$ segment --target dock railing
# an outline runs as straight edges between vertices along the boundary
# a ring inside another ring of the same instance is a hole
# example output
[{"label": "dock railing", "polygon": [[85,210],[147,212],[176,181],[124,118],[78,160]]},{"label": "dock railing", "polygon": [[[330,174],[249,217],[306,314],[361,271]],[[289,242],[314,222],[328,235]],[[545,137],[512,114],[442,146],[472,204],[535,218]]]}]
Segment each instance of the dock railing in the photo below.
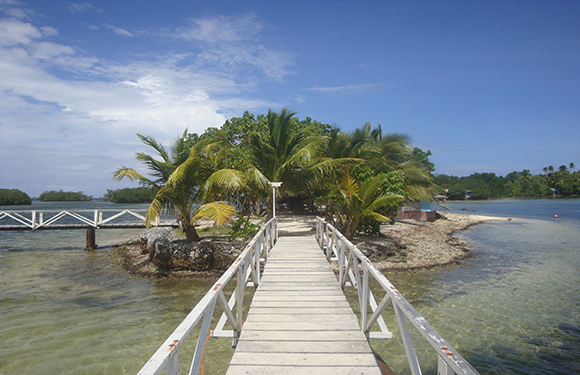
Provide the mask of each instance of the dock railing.
[{"label": "dock railing", "polygon": [[[267,222],[246,246],[243,251],[187,316],[158,349],[138,373],[140,375],[154,375],[161,374],[165,368],[166,375],[175,375],[180,374],[181,364],[181,347],[188,336],[201,320],[202,322],[189,372],[189,374],[197,374],[201,365],[205,341],[210,332],[210,327],[217,301],[223,310],[222,315],[212,333],[212,337],[230,337],[234,340],[232,344],[235,348],[241,331],[243,322],[243,302],[244,292],[250,277],[257,288],[260,282],[260,264],[267,261],[269,251],[274,245],[278,238],[277,225],[277,219],[274,218]],[[229,300],[225,299],[224,288],[235,278],[236,287]],[[231,326],[232,330],[223,330],[226,323]]]},{"label": "dock railing", "polygon": [[[137,219],[139,224],[145,225],[145,209],[141,213],[136,210],[95,210],[85,210],[71,211],[67,210],[57,211],[38,211],[34,210],[29,212],[23,211],[0,211],[0,229],[29,229],[33,230],[72,227],[76,225],[84,227],[102,228],[114,226],[122,227],[124,223],[129,223],[131,219]],[[158,216],[153,224],[155,226],[172,226],[178,222],[174,219],[169,218],[162,223]],[[107,218],[102,214],[109,215]]]},{"label": "dock railing", "polygon": [[[352,286],[357,290],[361,315],[360,327],[368,338],[391,338],[392,334],[388,330],[381,314],[390,306],[393,307],[412,375],[421,375],[421,368],[413,345],[408,327],[407,320],[414,326],[429,343],[438,357],[438,375],[467,374],[477,374],[479,373],[430,325],[360,250],[331,225],[320,218],[316,220],[316,239],[329,261],[334,261],[338,263],[338,276],[341,287]],[[381,287],[385,295],[378,304],[370,287],[369,280],[372,276]],[[375,324],[379,325],[380,331],[371,331]]]}]

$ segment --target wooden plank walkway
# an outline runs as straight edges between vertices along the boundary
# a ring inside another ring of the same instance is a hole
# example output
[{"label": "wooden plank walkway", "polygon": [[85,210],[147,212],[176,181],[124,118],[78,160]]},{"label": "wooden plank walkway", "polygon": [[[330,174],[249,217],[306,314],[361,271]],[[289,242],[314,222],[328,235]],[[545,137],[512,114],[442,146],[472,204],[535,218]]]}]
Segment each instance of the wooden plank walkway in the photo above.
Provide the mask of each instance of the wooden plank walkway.
[{"label": "wooden plank walkway", "polygon": [[256,291],[235,352],[226,375],[251,374],[255,375],[268,374],[330,374],[334,375],[353,374],[381,374],[369,344],[361,330],[357,320],[340,287],[335,275],[313,236],[303,237],[281,237],[270,253],[261,282]]}]

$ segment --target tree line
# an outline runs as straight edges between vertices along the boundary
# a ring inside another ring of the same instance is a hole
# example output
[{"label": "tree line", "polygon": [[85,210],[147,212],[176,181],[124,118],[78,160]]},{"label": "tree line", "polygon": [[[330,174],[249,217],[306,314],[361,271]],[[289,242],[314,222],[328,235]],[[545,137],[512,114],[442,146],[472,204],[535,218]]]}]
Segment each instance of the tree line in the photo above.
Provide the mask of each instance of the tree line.
[{"label": "tree line", "polygon": [[66,192],[62,190],[57,191],[53,190],[49,191],[45,191],[36,199],[39,201],[49,202],[50,201],[92,201],[92,196],[85,195],[82,191],[76,192]]},{"label": "tree line", "polygon": [[200,240],[195,227],[200,219],[210,219],[220,224],[233,219],[235,214],[248,217],[262,211],[271,216],[273,182],[282,182],[277,200],[291,209],[299,210],[324,206],[327,217],[350,238],[361,229],[392,218],[403,201],[432,199],[432,165],[428,159],[429,153],[412,146],[410,136],[400,133],[384,133],[380,125],[374,127],[368,123],[348,134],[338,128],[309,119],[299,120],[294,113],[285,108],[279,113],[270,111],[265,115],[255,116],[246,111],[242,117],[229,119],[221,128],[209,128],[201,135],[185,132],[169,147],[165,147],[151,136],[138,134],[141,141],[155,151],[154,155],[136,153],[136,159],[146,165],[150,173],[148,177],[124,165],[112,174],[116,180],[127,178],[157,190],[147,214],[147,222],[151,222],[164,210],[176,210],[189,241]]},{"label": "tree line", "polygon": [[0,189],[0,206],[19,205],[31,205],[32,201],[30,197],[25,193],[17,189]]},{"label": "tree line", "polygon": [[525,169],[521,172],[515,171],[503,176],[498,176],[493,173],[477,173],[464,177],[451,176],[443,174],[435,175],[434,182],[437,186],[436,190],[441,194],[453,199],[465,199],[467,194],[472,199],[484,199],[508,197],[521,197],[536,198],[556,195],[561,196],[575,196],[580,195],[580,172],[575,170],[574,162],[567,165],[563,165],[556,169],[552,166],[543,168],[543,174],[533,175],[529,170]]}]

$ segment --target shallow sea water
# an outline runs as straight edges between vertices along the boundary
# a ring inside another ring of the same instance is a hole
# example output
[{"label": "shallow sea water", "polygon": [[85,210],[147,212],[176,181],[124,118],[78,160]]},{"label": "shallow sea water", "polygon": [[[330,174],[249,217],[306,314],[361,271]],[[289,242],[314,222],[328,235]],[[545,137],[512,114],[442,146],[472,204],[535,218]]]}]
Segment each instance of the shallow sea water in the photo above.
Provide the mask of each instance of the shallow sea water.
[{"label": "shallow sea water", "polygon": [[[507,200],[486,202],[447,203],[457,212],[511,216],[514,220],[488,223],[457,235],[471,244],[474,255],[460,265],[425,271],[387,273],[387,277],[428,321],[482,374],[580,374],[580,200],[556,201],[546,200],[528,201]],[[99,230],[96,241],[101,247],[93,252],[84,252],[84,231],[0,232],[0,374],[135,374],[216,280],[160,280],[132,277],[119,269],[111,259],[109,245],[136,237],[140,231]],[[372,345],[398,374],[410,373],[391,311],[385,317],[395,337],[392,341],[373,340]],[[230,339],[209,339],[204,369],[206,374],[224,374],[233,351]],[[416,334],[414,342],[425,373],[436,373],[436,359]],[[183,352],[184,372],[192,355],[194,342],[190,341]]]},{"label": "shallow sea water", "polygon": [[[425,271],[387,273],[387,277],[440,334],[446,339],[482,374],[580,374],[580,219],[580,200],[563,201],[507,201],[479,202],[467,206],[478,214],[490,214],[501,215],[505,212],[521,212],[525,214],[512,220],[487,223],[457,235],[472,245],[473,256],[460,265]],[[372,343],[374,348],[379,351],[398,374],[409,373],[402,346],[395,340]],[[424,373],[436,373],[436,358],[421,344],[418,355],[430,363]],[[465,207],[464,203],[447,204],[455,209]],[[558,219],[552,218],[555,206],[561,212]],[[489,205],[501,207],[502,211],[490,209]],[[425,341],[416,336],[413,342]]]}]

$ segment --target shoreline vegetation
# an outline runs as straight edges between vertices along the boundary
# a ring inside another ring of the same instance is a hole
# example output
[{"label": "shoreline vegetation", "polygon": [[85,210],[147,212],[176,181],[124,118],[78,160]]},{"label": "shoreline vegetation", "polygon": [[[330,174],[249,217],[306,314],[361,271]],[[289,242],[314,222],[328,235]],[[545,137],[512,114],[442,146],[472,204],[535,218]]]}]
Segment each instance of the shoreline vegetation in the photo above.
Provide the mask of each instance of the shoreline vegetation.
[{"label": "shoreline vegetation", "polygon": [[[373,263],[382,272],[437,268],[457,264],[473,254],[468,243],[457,238],[454,234],[460,231],[467,230],[477,225],[492,221],[511,220],[507,218],[454,213],[438,213],[438,219],[432,222],[420,222],[410,219],[399,219],[393,224],[381,224],[381,236],[358,236],[352,241]],[[239,241],[229,242],[226,237],[207,237],[193,247],[185,251],[193,257],[202,256],[204,260],[210,259],[211,267],[201,266],[191,268],[192,258],[172,267],[167,267],[167,258],[159,255],[163,252],[145,232],[140,238],[112,248],[112,255],[116,263],[124,270],[135,276],[173,278],[198,278],[219,277],[223,271],[227,269],[244,247],[246,243]],[[279,219],[279,230],[281,235],[297,236],[314,234],[316,216],[302,215],[281,215]],[[171,234],[160,234],[165,242],[175,243],[184,241]]]}]

